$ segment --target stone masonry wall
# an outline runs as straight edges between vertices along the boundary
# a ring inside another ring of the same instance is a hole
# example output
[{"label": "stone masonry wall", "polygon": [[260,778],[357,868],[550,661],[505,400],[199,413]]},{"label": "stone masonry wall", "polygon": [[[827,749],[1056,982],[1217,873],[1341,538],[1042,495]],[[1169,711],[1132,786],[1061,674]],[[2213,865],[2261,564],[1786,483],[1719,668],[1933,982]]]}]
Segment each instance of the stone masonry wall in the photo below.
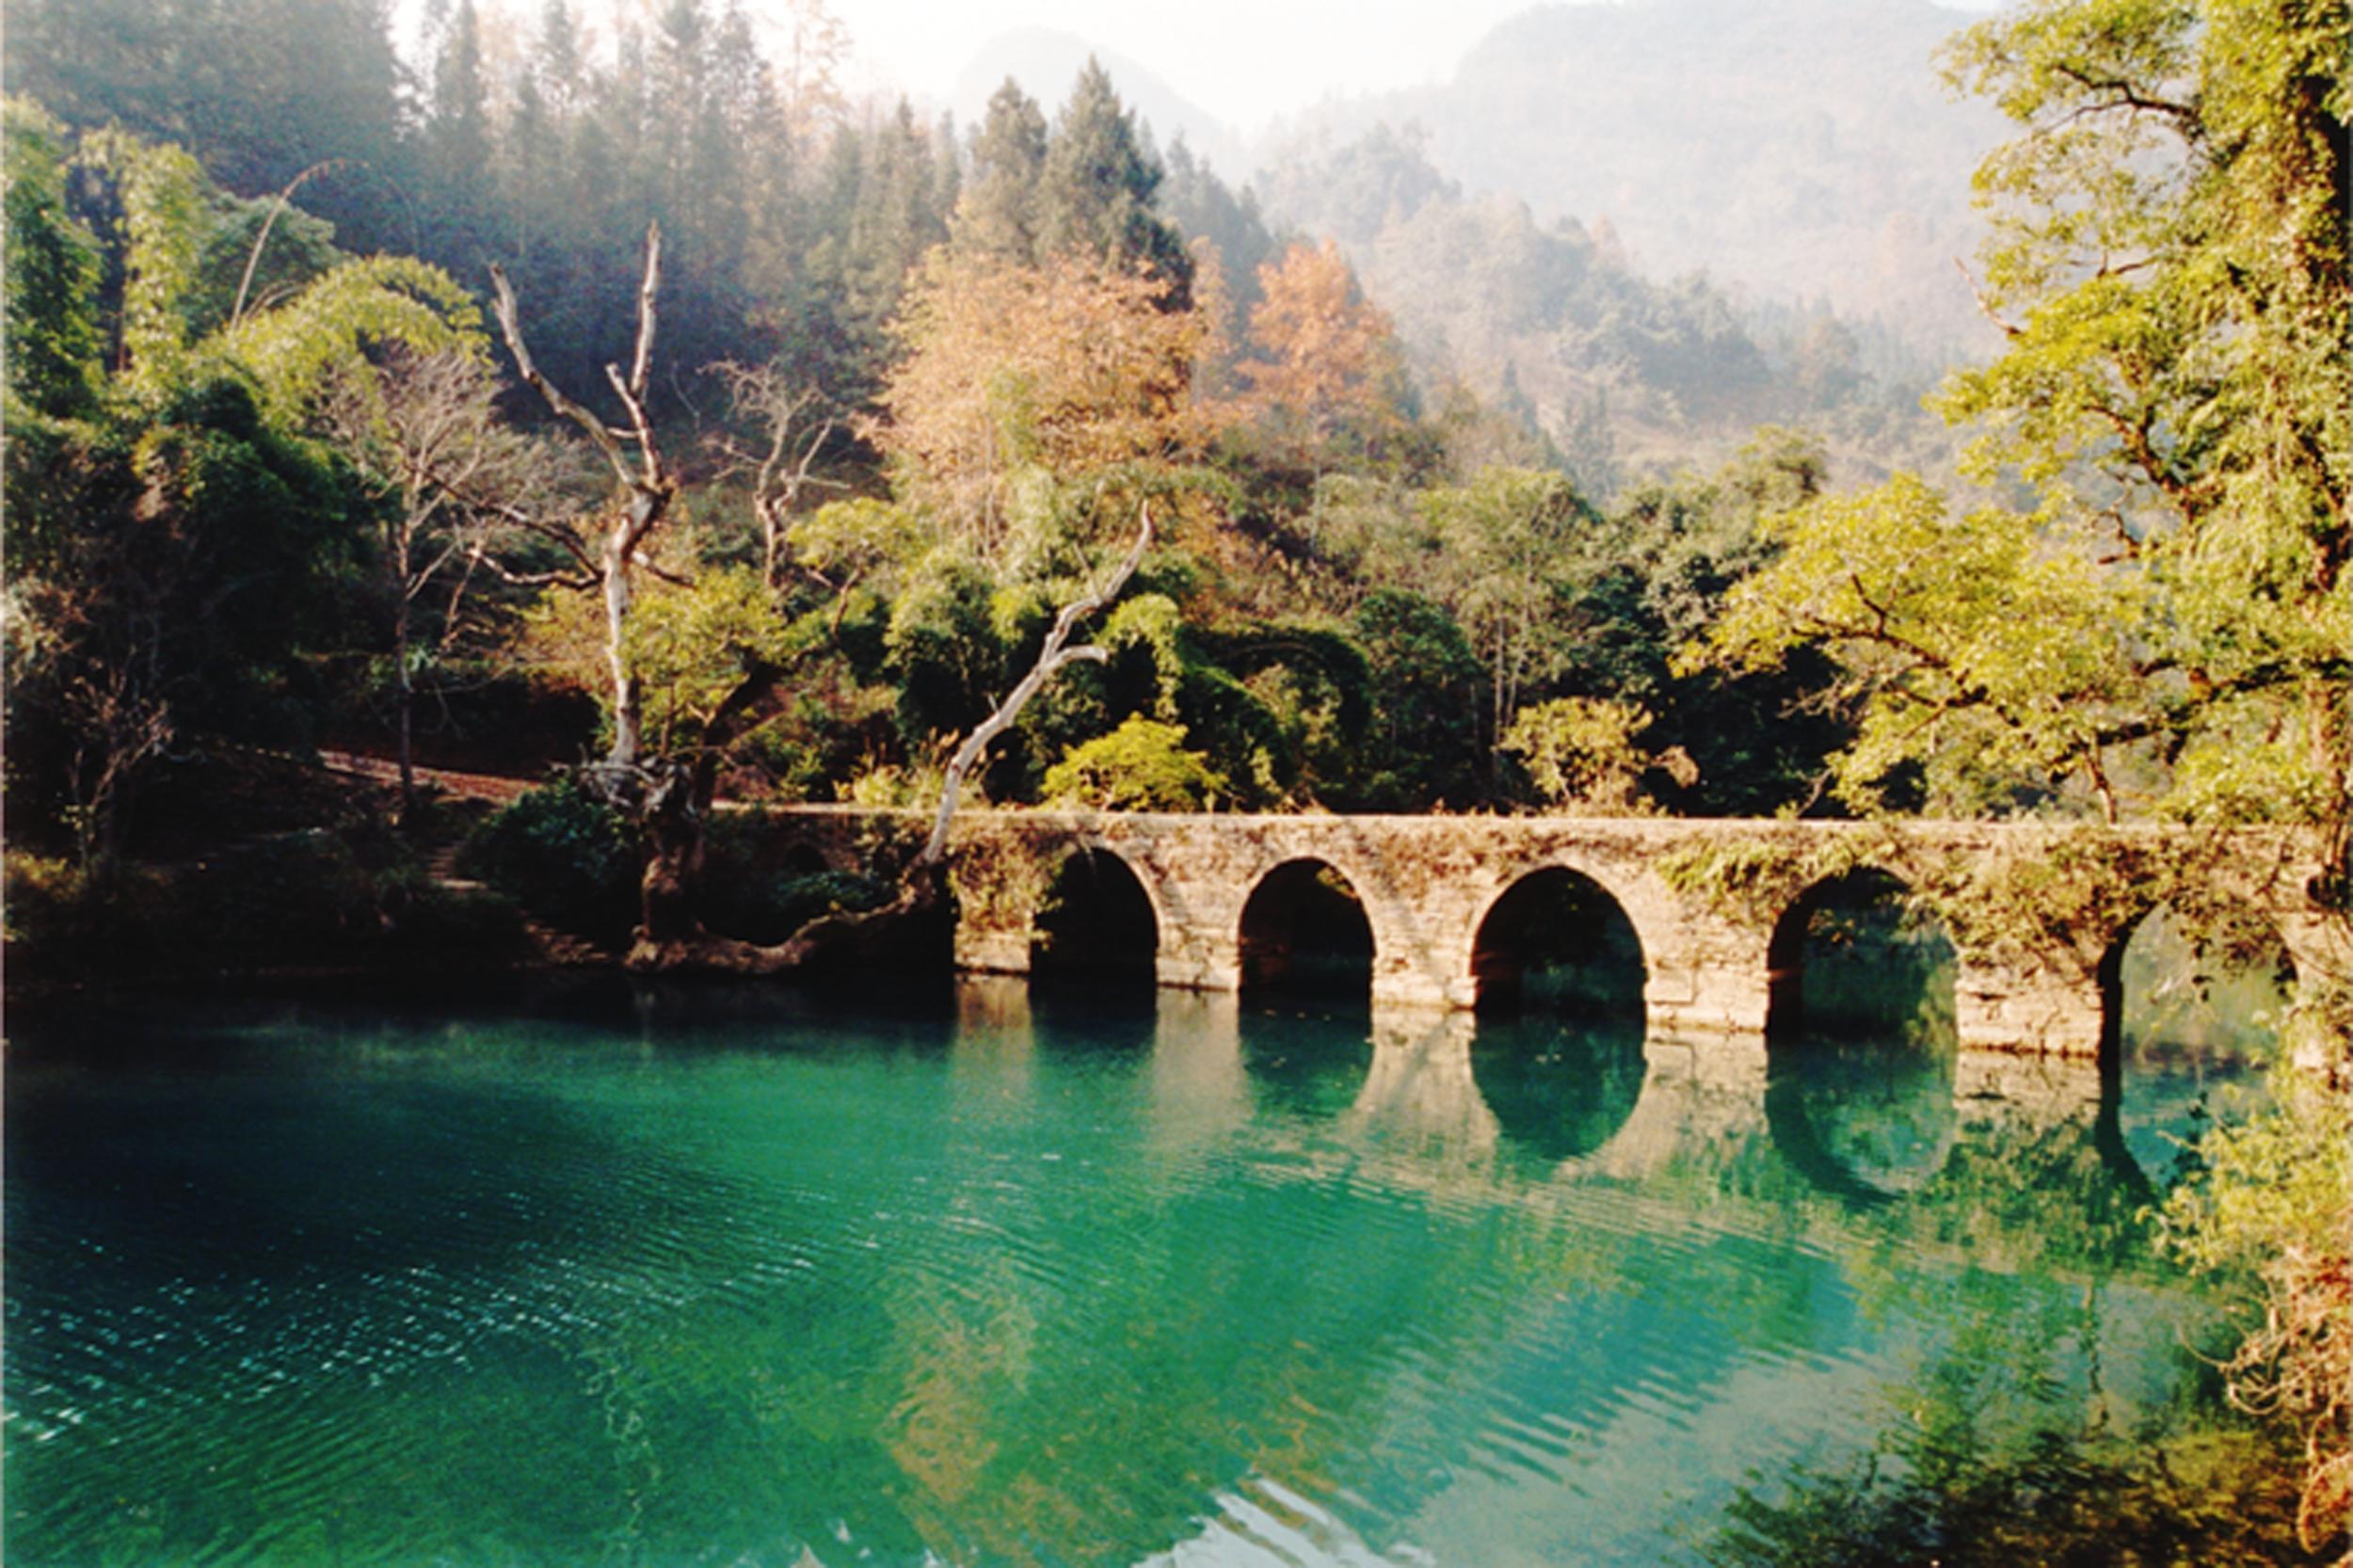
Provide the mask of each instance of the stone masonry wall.
[{"label": "stone masonry wall", "polygon": [[[1758,1032],[1766,1028],[1772,992],[1768,948],[1786,906],[1753,907],[1671,885],[1660,869],[1670,853],[1695,845],[1795,848],[1860,841],[1881,864],[2039,854],[2066,831],[2038,824],[1864,824],[1641,818],[1277,816],[970,811],[958,816],[953,840],[960,914],[955,948],[958,966],[980,972],[1027,973],[1038,907],[1063,857],[1089,848],[1116,856],[1137,875],[1158,920],[1157,975],[1163,985],[1222,993],[1241,988],[1242,910],[1267,874],[1291,861],[1317,861],[1339,872],[1358,895],[1374,936],[1373,998],[1386,1008],[1467,1009],[1478,1000],[1471,958],[1481,919],[1520,878],[1552,866],[1579,872],[1611,894],[1633,925],[1645,959],[1644,998],[1654,1033]],[[2100,1049],[2105,1009],[2100,963],[2122,931],[2085,930],[2038,947],[1978,952],[1962,943],[1955,1000],[1962,1046],[2090,1058]],[[2331,930],[2311,916],[2300,894],[2309,873],[2299,840],[2279,834],[2249,835],[2243,895],[2277,925],[2299,965],[2347,962]],[[891,817],[850,808],[815,807],[767,812],[776,832],[846,865]]]}]

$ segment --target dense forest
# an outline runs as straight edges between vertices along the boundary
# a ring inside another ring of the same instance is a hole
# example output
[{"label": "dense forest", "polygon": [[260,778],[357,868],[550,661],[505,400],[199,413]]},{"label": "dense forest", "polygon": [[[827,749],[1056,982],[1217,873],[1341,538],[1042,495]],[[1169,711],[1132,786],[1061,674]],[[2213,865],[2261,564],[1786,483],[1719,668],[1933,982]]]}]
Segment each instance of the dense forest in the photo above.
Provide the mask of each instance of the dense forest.
[{"label": "dense forest", "polygon": [[[1407,125],[1304,143],[1244,190],[1141,123],[1093,65],[1049,107],[1009,81],[969,128],[845,95],[842,31],[813,0],[761,32],[737,5],[428,7],[419,58],[404,58],[377,0],[24,0],[7,30],[6,695],[10,960],[53,973],[494,954],[516,936],[507,897],[653,961],[711,959],[717,929],[767,941],[827,907],[906,906],[887,872],[750,882],[707,855],[719,800],[1032,803],[1166,809],[1903,812],[2308,824],[2330,849],[2315,913],[2342,921],[2353,757],[2353,436],[2344,7],[2041,0],[1958,36],[1942,68],[2015,123],[1976,176],[1991,235],[1970,278],[1999,350],[1945,376],[1932,405],[1970,442],[1958,462],[1914,421],[1900,346],[1817,307],[1767,318],[1699,280],[1645,279],[1606,225],[1465,192]],[[2309,1425],[2317,1523],[2343,1517],[2343,1285],[2282,1277],[2278,1234],[2328,1223],[2327,1192],[2268,1213],[2224,1184],[2193,1245],[2261,1272],[2286,1305],[2244,1374]],[[427,864],[456,831],[413,765],[553,779],[473,828],[466,854],[498,892],[458,899]],[[2342,1144],[2343,1098],[2285,1111],[2214,1159],[2256,1172]],[[2308,975],[2290,1035],[2342,1068],[2353,987]],[[398,761],[388,810],[321,786],[321,746]]]},{"label": "dense forest", "polygon": [[[1177,141],[1164,152],[1092,63],[1051,110],[1008,80],[969,130],[844,95],[845,35],[815,0],[771,24],[703,0],[598,15],[552,0],[531,17],[462,0],[430,8],[408,59],[365,0],[145,8],[51,1],[22,8],[9,31],[10,801],[18,843],[104,866],[198,740],[415,755],[513,773],[591,756],[665,760],[741,800],[912,797],[1035,658],[1057,608],[1102,577],[1144,509],[1160,523],[1120,602],[1090,632],[1104,657],[1061,676],[1000,737],[976,777],[990,800],[1384,811],[1562,806],[1739,814],[1870,808],[2136,813],[2214,774],[2208,751],[2329,672],[2334,571],[2261,586],[2282,612],[2210,632],[2212,601],[2270,549],[2206,542],[2264,463],[2204,437],[2220,394],[2150,380],[2136,350],[2057,331],[2085,224],[2036,227],[2105,165],[2155,216],[2115,221],[2100,255],[2137,253],[2190,195],[2137,172],[2128,136],[2058,170],[1998,152],[1978,183],[2014,213],[1986,255],[1979,304],[2013,346],[1945,384],[1939,411],[1978,436],[1964,468],[1922,430],[1894,349],[1818,308],[1764,327],[1697,276],[1661,286],[1630,269],[1609,230],[1462,191],[1410,126],[1298,145],[1239,192]],[[2069,628],[2065,658],[1963,656],[1948,639]],[[2253,809],[2341,818],[2342,789],[2313,781]],[[1989,90],[2017,55],[1975,65],[1963,34],[1945,69]],[[1916,551],[1956,563],[1949,584],[1907,565]],[[2290,420],[2329,451],[2323,413]],[[2272,776],[2326,778],[2316,757]],[[1860,502],[1833,479],[1886,481]]]},{"label": "dense forest", "polygon": [[[411,75],[372,8],[329,4],[121,14],[78,4],[29,8],[10,35],[11,215],[55,264],[10,293],[18,414],[11,564],[42,631],[12,690],[11,797],[24,840],[102,858],[191,737],[382,750],[405,734],[436,758],[504,767],[584,755],[602,683],[594,626],[592,442],[521,388],[484,316],[492,263],[509,279],[538,372],[612,422],[623,417],[602,368],[631,345],[648,231],[660,230],[659,322],[642,414],[669,487],[630,638],[664,754],[715,760],[730,794],[817,799],[920,773],[984,713],[1123,505],[1164,496],[1158,544],[1102,637],[1113,657],[1058,684],[997,748],[986,777],[993,799],[1039,799],[1053,770],[1094,743],[1122,763],[1081,759],[1101,802],[1410,810],[1541,801],[1531,747],[1597,744],[1577,790],[1736,813],[1804,802],[1842,728],[1821,666],[1671,677],[1668,663],[1757,558],[1757,518],[1821,487],[1821,442],[1772,429],[1721,472],[1644,476],[1616,463],[1598,404],[1705,411],[1720,428],[1833,407],[1860,382],[1848,352],[1781,376],[1703,286],[1660,290],[1613,264],[1584,234],[1468,205],[1409,145],[1384,130],[1296,179],[1325,193],[1308,221],[1350,244],[1505,257],[1447,323],[1502,380],[1483,397],[1448,363],[1413,354],[1335,245],[1269,222],[1178,142],[1164,155],[1092,67],[1052,114],[1008,83],[969,135],[840,96],[839,28],[805,8],[789,62],[763,55],[744,14],[680,0],[646,24],[580,16],[559,0],[518,30],[461,4],[436,17],[430,71]],[[1548,423],[1490,344],[1521,332],[1555,341],[1589,407]],[[723,728],[710,733],[711,687],[771,664]],[[1435,296],[1393,266],[1399,298]]]}]

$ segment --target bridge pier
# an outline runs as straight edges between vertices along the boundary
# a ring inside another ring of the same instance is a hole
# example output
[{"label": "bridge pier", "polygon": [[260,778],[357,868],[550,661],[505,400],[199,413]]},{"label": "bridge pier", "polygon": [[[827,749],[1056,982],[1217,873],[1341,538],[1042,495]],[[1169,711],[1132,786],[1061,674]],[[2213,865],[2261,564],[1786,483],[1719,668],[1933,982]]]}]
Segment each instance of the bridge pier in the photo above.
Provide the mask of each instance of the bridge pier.
[{"label": "bridge pier", "polygon": [[953,934],[952,957],[957,970],[983,975],[1025,975],[1030,972],[1032,927],[1026,923],[1017,928],[982,923],[960,916]]},{"label": "bridge pier", "polygon": [[1996,960],[1962,955],[1955,981],[1956,1033],[1962,1049],[2026,1050],[2057,1057],[2097,1061],[2103,1038],[2107,1003],[2096,972],[2087,973],[2071,954],[2053,954],[2038,960]]},{"label": "bridge pier", "polygon": [[1155,958],[1156,974],[1161,986],[1212,993],[1239,993],[1244,966],[1239,922],[1246,892],[1156,859],[1149,868],[1157,876],[1155,906],[1159,943]]},{"label": "bridge pier", "polygon": [[1695,913],[1677,919],[1663,909],[1643,931],[1648,969],[1643,997],[1652,1030],[1666,1035],[1721,1034],[1762,1037],[1767,1026],[1771,995],[1767,934],[1751,926]]}]

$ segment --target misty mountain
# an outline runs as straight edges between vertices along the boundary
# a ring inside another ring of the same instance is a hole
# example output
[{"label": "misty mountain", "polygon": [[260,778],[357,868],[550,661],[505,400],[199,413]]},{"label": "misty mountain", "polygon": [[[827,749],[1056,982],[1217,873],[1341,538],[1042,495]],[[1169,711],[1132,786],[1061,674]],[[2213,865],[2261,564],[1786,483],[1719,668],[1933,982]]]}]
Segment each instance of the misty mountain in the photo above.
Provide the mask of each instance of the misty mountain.
[{"label": "misty mountain", "polygon": [[1932,62],[1937,46],[1971,18],[1921,0],[1630,0],[1630,4],[1542,6],[1495,28],[1445,84],[1321,105],[1302,116],[1270,163],[1320,157],[1379,124],[1419,126],[1429,162],[1470,189],[1523,199],[1540,222],[1569,216],[1616,238],[1633,267],[1655,278],[1697,271],[1758,300],[1829,301],[1844,317],[1896,326],[1922,351],[1941,357],[1982,344],[1985,329],[1954,261],[1974,256],[1977,231],[1969,207],[1969,174],[2005,125],[1989,106],[1950,98]]},{"label": "misty mountain", "polygon": [[998,35],[981,47],[959,73],[952,107],[960,125],[977,125],[984,117],[988,98],[1009,76],[1051,114],[1066,97],[1089,56],[1098,59],[1124,101],[1163,152],[1180,135],[1194,155],[1234,180],[1249,162],[1240,141],[1215,115],[1188,99],[1152,69],[1116,52],[1101,48],[1074,34],[1044,28],[1027,28]]}]

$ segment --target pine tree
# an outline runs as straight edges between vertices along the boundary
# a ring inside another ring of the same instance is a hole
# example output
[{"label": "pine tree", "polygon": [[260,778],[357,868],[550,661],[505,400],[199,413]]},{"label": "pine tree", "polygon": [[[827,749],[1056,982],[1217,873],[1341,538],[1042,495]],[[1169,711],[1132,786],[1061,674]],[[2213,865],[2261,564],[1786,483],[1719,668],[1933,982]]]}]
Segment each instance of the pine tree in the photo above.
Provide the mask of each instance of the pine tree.
[{"label": "pine tree", "polygon": [[1145,265],[1175,285],[1168,296],[1172,310],[1189,306],[1193,265],[1179,234],[1154,212],[1153,201],[1163,173],[1143,142],[1131,113],[1124,107],[1101,64],[1090,57],[1055,124],[1047,153],[1040,202],[1040,244],[1044,253],[1070,253],[1114,264]]},{"label": "pine tree", "polygon": [[487,86],[483,69],[479,18],[473,0],[459,0],[441,43],[434,73],[430,111],[424,138],[428,186],[449,236],[438,248],[453,260],[464,262],[476,245],[488,203],[486,173],[490,164],[491,147]]},{"label": "pine tree", "polygon": [[956,246],[968,252],[1017,264],[1032,264],[1038,258],[1039,201],[1048,146],[1047,120],[1038,104],[1009,76],[991,97],[984,120],[970,140],[971,175],[952,224]]}]

